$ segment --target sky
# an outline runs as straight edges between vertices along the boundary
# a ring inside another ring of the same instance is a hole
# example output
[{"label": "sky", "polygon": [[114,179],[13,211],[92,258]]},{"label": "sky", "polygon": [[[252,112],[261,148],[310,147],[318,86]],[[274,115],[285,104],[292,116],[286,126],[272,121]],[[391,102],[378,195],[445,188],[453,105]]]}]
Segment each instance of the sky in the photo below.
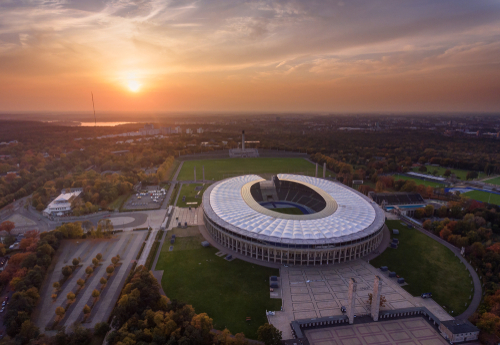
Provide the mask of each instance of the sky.
[{"label": "sky", "polygon": [[399,0],[331,1],[325,0],[264,1],[214,0],[192,1],[144,0],[0,0],[0,112],[45,111],[92,111],[91,91],[99,111],[158,111],[355,112],[500,112],[500,1],[462,0],[403,1]]}]

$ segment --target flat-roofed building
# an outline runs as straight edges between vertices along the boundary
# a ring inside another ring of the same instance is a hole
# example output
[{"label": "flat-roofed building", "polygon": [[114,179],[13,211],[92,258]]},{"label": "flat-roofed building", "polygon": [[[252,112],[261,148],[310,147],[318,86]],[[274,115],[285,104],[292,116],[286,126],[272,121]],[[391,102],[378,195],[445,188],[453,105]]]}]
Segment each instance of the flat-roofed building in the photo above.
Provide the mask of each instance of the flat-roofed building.
[{"label": "flat-roofed building", "polygon": [[72,209],[72,202],[81,194],[82,190],[77,190],[67,193],[63,192],[55,199],[51,202],[43,212],[43,216],[61,216],[65,214],[70,213]]}]

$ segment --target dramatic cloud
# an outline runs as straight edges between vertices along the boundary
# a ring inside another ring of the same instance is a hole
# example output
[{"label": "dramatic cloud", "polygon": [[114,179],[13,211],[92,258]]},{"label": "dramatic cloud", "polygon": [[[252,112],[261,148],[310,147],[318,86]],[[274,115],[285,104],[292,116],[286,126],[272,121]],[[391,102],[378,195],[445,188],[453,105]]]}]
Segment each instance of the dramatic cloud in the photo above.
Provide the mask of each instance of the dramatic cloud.
[{"label": "dramatic cloud", "polygon": [[[0,105],[0,111],[23,110],[88,110],[88,91],[94,91],[102,109],[167,111],[174,110],[371,111],[500,111],[500,3],[496,1],[447,0],[406,2],[393,0],[347,1],[304,0],[300,1],[265,1],[209,0],[205,1],[159,0],[2,0],[0,4]],[[140,92],[132,93],[126,85],[140,85]]]}]

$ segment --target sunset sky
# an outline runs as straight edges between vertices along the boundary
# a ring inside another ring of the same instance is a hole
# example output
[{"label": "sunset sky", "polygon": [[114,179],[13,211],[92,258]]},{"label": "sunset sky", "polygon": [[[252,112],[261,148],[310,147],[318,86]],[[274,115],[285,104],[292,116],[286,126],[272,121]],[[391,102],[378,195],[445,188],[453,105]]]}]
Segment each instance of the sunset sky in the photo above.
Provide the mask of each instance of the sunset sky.
[{"label": "sunset sky", "polygon": [[90,92],[94,93],[97,107],[103,111],[313,111],[317,112],[426,111],[500,111],[500,1],[460,0],[404,1],[400,0],[330,1],[325,0],[269,1],[206,0],[202,1],[126,0],[0,0],[0,112],[19,111],[86,111],[92,108]]}]

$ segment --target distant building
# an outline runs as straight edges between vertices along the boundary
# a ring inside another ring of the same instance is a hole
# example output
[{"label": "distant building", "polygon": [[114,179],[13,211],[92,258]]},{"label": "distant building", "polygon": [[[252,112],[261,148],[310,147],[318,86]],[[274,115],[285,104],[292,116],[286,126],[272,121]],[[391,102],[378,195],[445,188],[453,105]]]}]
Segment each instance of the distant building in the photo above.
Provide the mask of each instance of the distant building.
[{"label": "distant building", "polygon": [[[128,151],[130,150],[121,150],[117,151],[112,151],[111,153],[115,155],[119,155],[119,156],[123,155],[130,152]],[[133,142],[133,140],[127,140],[126,143],[131,142]]]},{"label": "distant building", "polygon": [[204,132],[203,127],[202,129],[201,127],[197,129],[197,133],[200,134],[202,134]]},{"label": "distant building", "polygon": [[144,127],[144,128],[139,129],[140,136],[141,135],[156,135],[161,133],[161,129],[155,129],[153,124],[146,124]]},{"label": "distant building", "polygon": [[171,127],[161,127],[161,133],[164,134],[168,135],[172,133],[172,131]]},{"label": "distant building", "polygon": [[71,205],[74,200],[81,194],[82,190],[77,190],[67,193],[63,192],[55,199],[51,202],[43,212],[43,215],[48,216],[54,216],[52,215],[61,216],[71,212]]},{"label": "distant building", "polygon": [[454,343],[456,342],[460,342],[476,340],[478,339],[479,332],[478,328],[468,321],[452,320],[447,321],[442,321],[439,326],[439,330],[441,331],[445,338]]},{"label": "distant building", "polygon": [[185,134],[193,134],[193,131],[189,128],[188,129],[187,128],[185,132],[187,133]]},{"label": "distant building", "polygon": [[182,133],[182,130],[180,126],[176,126],[175,129],[175,133],[180,133],[178,134]]}]

